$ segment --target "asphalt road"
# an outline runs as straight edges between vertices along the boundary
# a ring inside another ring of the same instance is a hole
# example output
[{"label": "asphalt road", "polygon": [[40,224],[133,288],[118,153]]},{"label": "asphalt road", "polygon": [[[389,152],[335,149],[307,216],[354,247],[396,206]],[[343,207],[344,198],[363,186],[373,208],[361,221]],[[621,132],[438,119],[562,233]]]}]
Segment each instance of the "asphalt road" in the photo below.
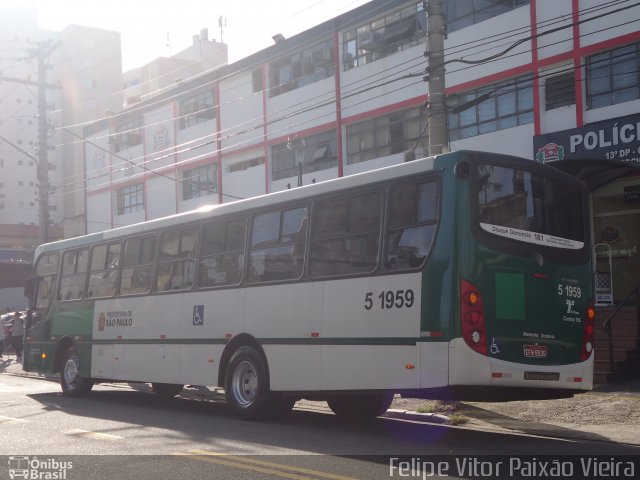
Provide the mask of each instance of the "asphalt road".
[{"label": "asphalt road", "polygon": [[[0,380],[0,453],[8,460],[0,462],[0,479],[8,478],[9,468],[15,474],[20,465],[37,458],[42,470],[52,471],[68,462],[72,463],[63,480],[86,478],[186,479],[195,478],[319,478],[328,479],[405,477],[396,460],[395,471],[390,465],[390,458],[415,459],[425,466],[432,460],[453,461],[460,458],[470,460],[482,455],[546,456],[573,455],[591,456],[640,455],[640,447],[589,441],[572,441],[481,431],[465,428],[392,419],[378,419],[369,423],[346,424],[330,413],[297,409],[283,422],[249,422],[236,420],[222,403],[180,398],[165,402],[151,393],[136,391],[124,386],[96,386],[88,397],[79,399],[63,397],[57,384],[41,380],[2,374]],[[422,477],[419,465],[413,464],[413,477]],[[446,473],[448,478],[458,478],[454,468]],[[469,478],[468,470],[460,477]]]}]

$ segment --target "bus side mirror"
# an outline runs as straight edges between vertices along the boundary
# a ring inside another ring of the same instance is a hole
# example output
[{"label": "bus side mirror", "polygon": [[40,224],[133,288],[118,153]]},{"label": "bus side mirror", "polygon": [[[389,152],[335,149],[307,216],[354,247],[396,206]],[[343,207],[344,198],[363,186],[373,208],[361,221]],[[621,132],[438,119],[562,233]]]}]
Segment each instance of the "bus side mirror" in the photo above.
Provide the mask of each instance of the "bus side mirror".
[{"label": "bus side mirror", "polygon": [[27,279],[24,289],[24,295],[27,299],[27,306],[31,309],[35,308],[36,304],[36,297],[38,277],[33,276]]}]

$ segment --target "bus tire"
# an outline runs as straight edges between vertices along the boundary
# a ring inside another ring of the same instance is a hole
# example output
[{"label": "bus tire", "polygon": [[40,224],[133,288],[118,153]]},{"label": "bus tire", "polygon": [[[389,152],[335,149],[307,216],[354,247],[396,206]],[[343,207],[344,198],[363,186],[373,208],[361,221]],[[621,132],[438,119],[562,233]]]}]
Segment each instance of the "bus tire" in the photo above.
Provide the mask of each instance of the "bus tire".
[{"label": "bus tire", "polygon": [[179,384],[156,383],[152,383],[152,389],[155,394],[162,398],[168,399],[176,396],[180,394],[183,390],[184,386]]},{"label": "bus tire", "polygon": [[385,413],[391,404],[393,398],[393,394],[381,393],[374,393],[370,394],[338,395],[327,400],[328,405],[335,414],[341,418],[357,420],[364,419],[373,419]]},{"label": "bus tire", "polygon": [[225,391],[227,403],[235,415],[239,418],[249,420],[263,419],[269,411],[269,386],[266,366],[262,357],[253,347],[244,346],[236,349],[229,362],[225,377]]},{"label": "bus tire", "polygon": [[71,397],[79,397],[87,395],[93,387],[94,381],[90,378],[85,378],[80,375],[80,359],[75,347],[70,347],[65,353],[60,374],[60,381],[63,395]]}]

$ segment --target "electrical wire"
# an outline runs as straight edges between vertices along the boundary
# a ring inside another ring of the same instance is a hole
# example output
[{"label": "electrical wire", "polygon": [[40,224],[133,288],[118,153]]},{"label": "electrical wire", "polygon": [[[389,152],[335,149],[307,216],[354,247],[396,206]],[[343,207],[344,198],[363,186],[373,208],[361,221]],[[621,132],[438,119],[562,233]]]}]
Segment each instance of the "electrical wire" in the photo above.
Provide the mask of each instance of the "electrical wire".
[{"label": "electrical wire", "polygon": [[[299,112],[295,112],[291,115],[295,115],[301,113]],[[372,85],[371,88],[376,88],[376,86],[374,85]],[[256,128],[261,128],[264,126],[262,125],[261,125]],[[355,94],[360,94],[365,92],[359,92]],[[203,145],[198,145],[198,147],[202,146]],[[387,84],[391,82],[389,82],[384,83]],[[211,155],[211,153],[208,154]]]}]

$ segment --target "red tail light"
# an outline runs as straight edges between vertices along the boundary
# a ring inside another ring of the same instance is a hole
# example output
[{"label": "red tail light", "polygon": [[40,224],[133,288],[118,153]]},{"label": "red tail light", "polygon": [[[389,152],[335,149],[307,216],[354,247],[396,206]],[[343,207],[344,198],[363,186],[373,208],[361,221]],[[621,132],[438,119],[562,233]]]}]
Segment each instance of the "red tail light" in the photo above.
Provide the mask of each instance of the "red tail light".
[{"label": "red tail light", "polygon": [[593,351],[595,323],[595,312],[592,301],[590,301],[584,315],[584,319],[583,338],[581,347],[580,358],[581,361],[586,361],[591,355]]},{"label": "red tail light", "polygon": [[473,350],[484,355],[488,354],[484,313],[483,300],[477,288],[465,280],[461,278],[460,291],[460,307],[462,327],[462,334],[465,341]]}]

